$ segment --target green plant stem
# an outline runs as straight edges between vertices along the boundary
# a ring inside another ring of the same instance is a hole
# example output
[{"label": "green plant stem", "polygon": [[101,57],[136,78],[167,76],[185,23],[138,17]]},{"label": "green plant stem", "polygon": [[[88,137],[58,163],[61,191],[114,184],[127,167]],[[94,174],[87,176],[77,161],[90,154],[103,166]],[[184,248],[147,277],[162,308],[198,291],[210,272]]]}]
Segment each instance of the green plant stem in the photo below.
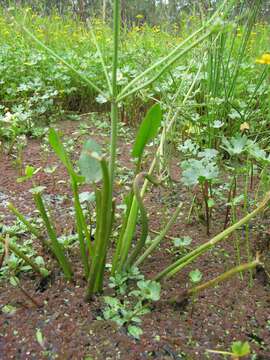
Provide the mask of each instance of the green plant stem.
[{"label": "green plant stem", "polygon": [[71,280],[72,278],[72,270],[69,262],[60,243],[58,242],[56,233],[48,217],[41,195],[38,193],[34,195],[34,200],[42,218],[48,233],[49,237],[51,241],[51,246],[52,250],[58,261],[63,271],[66,278],[66,279]]},{"label": "green plant stem", "polygon": [[101,62],[104,74],[105,75],[108,87],[110,96],[114,95],[113,94],[112,86],[111,83],[107,69],[105,63],[104,58],[103,56],[99,45],[94,32],[92,28],[90,26],[90,31],[92,38],[93,41],[96,47],[97,51],[98,54]]},{"label": "green plant stem", "polygon": [[118,135],[118,105],[116,100],[118,93],[117,81],[118,59],[119,42],[120,28],[120,12],[121,8],[120,4],[120,0],[114,0],[114,8],[113,12],[114,20],[113,25],[114,23],[113,34],[113,58],[112,81],[112,90],[111,113],[111,133],[110,156],[110,184],[111,182],[110,190],[112,195],[112,191],[114,182],[116,162],[117,137]]},{"label": "green plant stem", "polygon": [[142,172],[136,175],[133,185],[133,191],[137,201],[141,215],[142,229],[140,238],[130,256],[127,260],[125,264],[125,267],[131,267],[143,248],[148,235],[148,219],[147,212],[145,208],[143,203],[143,199],[141,195],[139,184],[142,179],[145,178],[153,184],[155,185],[159,185],[161,181],[159,181],[152,176],[147,173]]},{"label": "green plant stem", "polygon": [[[225,0],[208,21],[200,28],[188,37],[180,44],[167,55],[160,60],[155,63],[146,70],[144,71],[127,85],[124,88],[119,95],[118,101],[120,101],[134,92],[146,86],[147,86],[148,82],[146,82],[142,85],[128,92],[128,89],[133,88],[131,87],[140,81],[140,80],[144,78],[155,69],[165,63],[166,69],[162,68],[162,70],[158,73],[157,78],[162,75],[163,72],[168,68],[167,64],[170,63],[170,65],[175,61],[180,58],[183,54],[178,55],[178,51],[186,44],[210,26],[211,22],[220,14],[220,12],[224,7],[227,1]],[[206,38],[212,33],[213,32],[209,32]],[[194,43],[191,46],[191,48],[196,45],[192,46]],[[156,78],[155,79],[150,82],[153,82]],[[183,52],[187,51],[183,50]]]},{"label": "green plant stem", "polygon": [[[238,233],[236,231],[235,236],[235,246],[237,261],[238,265],[240,265],[241,261],[240,245],[240,241]],[[236,205],[232,203],[232,221],[234,225],[237,221],[236,209]],[[241,273],[240,276],[241,280],[243,280],[243,277]]]},{"label": "green plant stem", "polygon": [[267,163],[263,168],[260,174],[259,178],[259,182],[257,186],[257,189],[255,197],[255,202],[257,202],[259,197],[260,190],[262,186],[262,184],[264,180],[265,174],[267,173],[267,169],[269,165]]},{"label": "green plant stem", "polygon": [[210,234],[210,218],[208,202],[209,198],[209,190],[208,181],[205,181],[205,182],[201,184],[202,190],[205,206],[206,225],[206,231],[208,237]]},{"label": "green plant stem", "polygon": [[226,229],[228,223],[230,211],[231,205],[229,205],[233,196],[233,192],[234,194],[235,192],[236,191],[232,190],[236,188],[236,178],[234,174],[230,183],[228,195],[226,209],[226,211],[224,223],[224,229]]},{"label": "green plant stem", "polygon": [[186,290],[184,290],[176,297],[169,299],[169,303],[173,304],[178,303],[182,303],[187,299],[191,297],[192,299],[200,293],[205,290],[214,287],[220,283],[229,279],[239,273],[241,273],[247,270],[249,270],[253,269],[261,264],[258,258],[257,258],[253,261],[248,263],[240,264],[239,266],[235,267],[208,281],[202,284]]},{"label": "green plant stem", "polygon": [[[8,248],[18,257],[24,260],[36,273],[42,277],[44,277],[48,276],[48,272],[41,268],[33,261],[20,250],[16,245],[9,242],[8,243]],[[1,242],[5,245],[7,240],[0,236],[0,242]]]},{"label": "green plant stem", "polygon": [[139,266],[156,248],[161,242],[168,232],[173,224],[174,224],[180,212],[183,205],[183,203],[180,203],[177,207],[170,219],[164,228],[155,238],[150,245],[145,251],[138,259],[134,264],[135,266]]},{"label": "green plant stem", "polygon": [[[116,251],[113,258],[113,262],[112,273],[119,272],[123,271],[122,266],[126,260],[128,251],[129,251],[136,226],[138,210],[138,204],[135,196],[134,195],[131,201],[130,209],[126,216],[125,220],[122,226],[121,235],[119,239],[118,239]],[[157,150],[156,155],[152,161],[148,173],[150,175],[152,175],[159,159],[163,156],[167,133],[171,130],[176,120],[180,110],[174,111],[174,105],[180,93],[181,85],[174,97],[169,111],[167,116],[167,120],[163,128],[161,136],[160,143]],[[191,85],[182,102],[183,106],[189,98],[195,86],[202,68],[202,64],[201,64]],[[141,192],[141,197],[143,197],[145,193],[149,181],[145,179]],[[128,249],[124,251],[124,246]]]},{"label": "green plant stem", "polygon": [[188,254],[183,257],[179,259],[169,266],[163,270],[155,276],[154,280],[159,281],[166,277],[167,278],[172,276],[183,268],[187,263],[191,262],[203,254],[216,245],[216,244],[225,239],[232,233],[239,228],[256,216],[265,209],[270,200],[270,193],[267,193],[264,198],[260,204],[258,204],[257,208],[236,223],[231,226],[220,233],[210,240],[196,248]]},{"label": "green plant stem", "polygon": [[202,36],[197,40],[195,41],[190,45],[175,56],[166,63],[158,73],[148,80],[142,84],[136,87],[130,91],[126,93],[120,94],[118,98],[117,99],[118,102],[122,101],[123,99],[144,88],[150,85],[165,73],[168,69],[170,67],[178,60],[185,55],[191,50],[205,40],[212,32],[208,32]]},{"label": "green plant stem", "polygon": [[92,298],[93,294],[100,290],[102,287],[103,279],[103,275],[109,239],[111,222],[111,216],[112,218],[111,210],[108,206],[108,202],[110,194],[110,178],[108,169],[106,161],[103,158],[101,161],[101,165],[103,176],[103,186],[101,192],[98,190],[96,191],[97,207],[97,224],[94,247],[94,254],[91,265],[88,280],[88,284],[85,298],[88,302]]},{"label": "green plant stem", "polygon": [[196,295],[202,291],[211,287],[214,287],[221,282],[222,282],[230,278],[239,273],[241,273],[247,270],[249,270],[253,269],[259,265],[261,264],[259,260],[257,259],[252,262],[238,265],[240,266],[235,267],[212,279],[202,284],[187,290],[187,296]]},{"label": "green plant stem", "polygon": [[74,203],[76,218],[77,228],[80,247],[81,256],[83,264],[85,276],[87,280],[89,273],[89,260],[87,255],[86,248],[84,240],[84,234],[85,236],[89,252],[89,256],[92,257],[93,255],[93,249],[90,241],[90,234],[88,230],[84,215],[81,207],[79,199],[78,188],[76,180],[71,177],[71,183],[73,191],[74,199]]},{"label": "green plant stem", "polygon": [[[248,172],[246,175],[245,187],[244,192],[244,210],[246,215],[248,213],[249,201],[248,195],[249,189],[249,176],[252,175],[253,169],[252,171],[253,165],[252,167],[252,162],[250,162],[250,167],[248,167]],[[250,240],[249,238],[249,223],[248,221],[245,225],[245,237],[246,249],[248,261],[249,263],[251,260]],[[251,287],[253,283],[252,269],[250,269],[249,274],[249,286]]]},{"label": "green plant stem", "polygon": [[12,203],[9,203],[7,206],[10,211],[21,221],[34,236],[40,239],[42,239],[43,242],[44,240],[44,238],[43,237],[36,227],[35,227],[27,220],[23,214],[18,211]]},{"label": "green plant stem", "polygon": [[106,98],[107,96],[103,91],[90,80],[71,65],[67,62],[60,56],[51,49],[48,47],[41,41],[27,28],[23,25],[18,23],[14,18],[16,22],[30,38],[44,50],[48,53],[53,57],[62,63],[80,78],[85,82],[92,88],[97,91],[97,93],[101,94]]}]

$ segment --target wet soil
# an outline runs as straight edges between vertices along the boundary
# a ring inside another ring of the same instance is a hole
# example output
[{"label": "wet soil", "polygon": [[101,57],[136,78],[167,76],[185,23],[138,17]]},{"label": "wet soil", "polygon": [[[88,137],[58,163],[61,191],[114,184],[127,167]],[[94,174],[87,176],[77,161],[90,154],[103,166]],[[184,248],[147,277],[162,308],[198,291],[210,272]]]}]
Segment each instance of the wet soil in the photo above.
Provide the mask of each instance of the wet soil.
[{"label": "wet soil", "polygon": [[[173,305],[166,300],[177,295],[189,285],[188,274],[191,269],[199,268],[203,275],[203,279],[208,280],[232,267],[236,262],[233,241],[231,237],[206,254],[186,269],[162,285],[162,299],[152,306],[152,311],[144,316],[142,320],[143,335],[139,341],[130,337],[123,328],[119,330],[113,322],[97,320],[103,305],[101,296],[90,303],[84,302],[85,282],[83,278],[77,247],[73,247],[70,256],[76,273],[74,282],[66,283],[56,265],[37,243],[33,244],[37,252],[41,252],[52,270],[52,275],[48,283],[43,283],[33,274],[20,273],[20,284],[42,306],[38,307],[26,298],[20,289],[12,286],[6,279],[2,279],[0,286],[0,309],[7,304],[15,306],[17,310],[14,314],[6,314],[0,311],[0,360],[27,359],[114,359],[129,360],[150,359],[223,359],[222,355],[208,354],[207,349],[229,350],[232,342],[236,340],[249,341],[253,354],[258,354],[253,359],[270,359],[270,288],[268,280],[263,271],[259,269],[253,273],[253,286],[249,287],[249,276],[245,273],[243,280],[236,277],[213,289],[207,290],[183,306]],[[55,215],[57,232],[72,233],[74,226],[72,218],[68,210],[72,203],[71,195],[66,172],[52,153],[46,155],[39,140],[30,139],[24,153],[24,164],[30,164],[36,167],[58,164],[58,168],[52,176],[40,171],[35,178],[35,184],[45,185]],[[182,213],[169,235],[176,237],[187,235],[193,239],[192,246],[200,244],[207,240],[205,225],[194,218],[189,225],[186,220],[192,195],[178,182],[171,189],[153,188],[147,195],[147,206],[150,218],[151,229],[158,231],[166,222],[179,202],[183,201],[184,205]],[[31,194],[28,190],[33,186],[30,182],[17,183],[16,180],[20,173],[12,155],[2,155],[0,163],[0,212],[3,216],[3,223],[10,224],[14,219],[5,206],[11,200],[25,215],[36,216]],[[159,248],[144,264],[141,269],[147,279],[152,277],[175,259],[176,255],[172,253],[172,242],[168,237]],[[250,230],[253,254],[263,246],[269,249],[270,235],[266,233],[269,226],[266,215],[263,221],[265,227],[259,226],[257,219],[251,222]],[[66,139],[75,138],[74,149],[74,158],[78,157],[81,145],[77,122],[62,122],[56,126],[62,129]],[[122,136],[120,140],[119,162],[127,170],[133,167],[129,159],[130,137]],[[213,213],[211,236],[222,230],[226,210],[224,205],[219,205]],[[85,120],[90,127],[89,132],[103,144],[108,144],[108,136],[104,136],[89,121]],[[176,161],[172,166],[173,178],[179,179],[179,168]],[[119,200],[125,188],[117,184],[115,195]],[[38,328],[43,336],[43,343],[38,342],[36,336]],[[148,148],[150,155],[155,149]]]}]

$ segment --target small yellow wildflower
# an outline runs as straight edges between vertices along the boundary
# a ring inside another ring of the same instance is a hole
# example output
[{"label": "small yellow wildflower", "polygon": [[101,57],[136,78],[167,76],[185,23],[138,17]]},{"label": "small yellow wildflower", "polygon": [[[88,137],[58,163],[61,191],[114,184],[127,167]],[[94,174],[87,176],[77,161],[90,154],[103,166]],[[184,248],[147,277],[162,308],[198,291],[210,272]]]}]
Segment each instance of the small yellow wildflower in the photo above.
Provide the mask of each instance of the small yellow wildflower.
[{"label": "small yellow wildflower", "polygon": [[246,122],[245,122],[241,124],[240,127],[240,131],[243,132],[246,130],[249,130],[250,128],[249,124]]},{"label": "small yellow wildflower", "polygon": [[266,53],[262,55],[261,58],[257,59],[256,62],[256,63],[261,64],[266,64],[270,65],[270,53]]},{"label": "small yellow wildflower", "polygon": [[160,28],[158,26],[154,26],[152,29],[153,32],[155,33],[159,33],[160,32]]}]

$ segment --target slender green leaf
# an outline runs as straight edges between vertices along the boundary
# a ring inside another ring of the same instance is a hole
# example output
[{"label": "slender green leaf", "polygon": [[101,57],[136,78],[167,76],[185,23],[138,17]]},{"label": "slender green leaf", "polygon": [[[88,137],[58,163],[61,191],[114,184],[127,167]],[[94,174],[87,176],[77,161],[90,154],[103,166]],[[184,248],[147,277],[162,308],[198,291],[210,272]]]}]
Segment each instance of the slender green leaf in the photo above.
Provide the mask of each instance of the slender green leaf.
[{"label": "slender green leaf", "polygon": [[154,138],[157,134],[161,124],[162,116],[162,112],[159,104],[154,104],[148,111],[144,119],[141,124],[136,137],[132,152],[132,156],[140,158],[147,143]]}]

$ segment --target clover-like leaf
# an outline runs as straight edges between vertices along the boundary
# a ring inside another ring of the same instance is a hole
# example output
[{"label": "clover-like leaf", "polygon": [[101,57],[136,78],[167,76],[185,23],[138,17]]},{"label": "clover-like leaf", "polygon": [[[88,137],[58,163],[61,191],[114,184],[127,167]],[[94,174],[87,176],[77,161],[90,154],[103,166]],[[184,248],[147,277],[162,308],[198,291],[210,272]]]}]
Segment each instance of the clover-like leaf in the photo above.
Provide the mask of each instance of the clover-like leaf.
[{"label": "clover-like leaf", "polygon": [[197,283],[201,281],[203,275],[202,274],[200,270],[198,269],[194,269],[196,270],[192,270],[189,274],[190,281],[193,283]]},{"label": "clover-like leaf", "polygon": [[232,347],[231,345],[232,353],[235,355],[239,357],[245,356],[249,354],[250,354],[250,346],[248,342],[235,341],[237,342],[233,342]]}]

